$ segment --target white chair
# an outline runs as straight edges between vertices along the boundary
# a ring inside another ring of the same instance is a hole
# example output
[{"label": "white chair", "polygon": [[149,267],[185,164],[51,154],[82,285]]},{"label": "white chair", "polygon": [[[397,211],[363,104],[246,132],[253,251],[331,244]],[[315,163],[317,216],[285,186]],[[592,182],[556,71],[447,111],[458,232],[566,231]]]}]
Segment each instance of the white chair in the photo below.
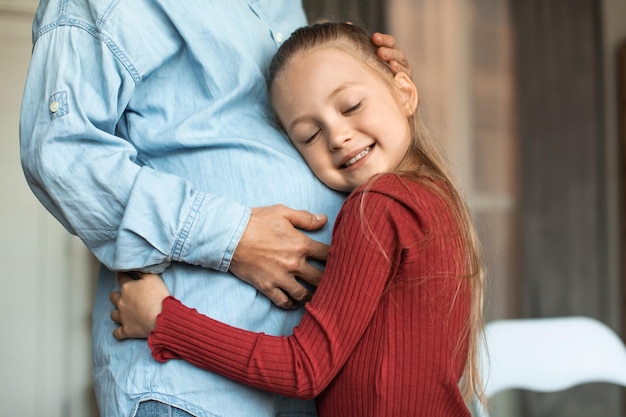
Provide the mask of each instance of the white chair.
[{"label": "white chair", "polygon": [[[482,349],[482,375],[485,388],[485,393],[488,398],[501,391],[512,389],[522,389],[540,392],[553,392],[563,390],[583,383],[602,382],[618,384],[626,387],[626,348],[619,336],[603,323],[588,317],[574,316],[570,317],[500,320],[488,323],[485,329],[487,349]],[[475,412],[481,416],[487,416],[486,411],[477,405]]]}]

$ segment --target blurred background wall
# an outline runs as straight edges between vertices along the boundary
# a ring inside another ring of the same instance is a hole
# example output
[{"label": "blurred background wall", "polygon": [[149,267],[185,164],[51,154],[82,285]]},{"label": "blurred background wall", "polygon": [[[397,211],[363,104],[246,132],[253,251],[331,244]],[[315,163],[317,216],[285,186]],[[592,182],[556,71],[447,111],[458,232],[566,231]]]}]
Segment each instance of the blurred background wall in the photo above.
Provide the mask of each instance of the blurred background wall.
[{"label": "blurred background wall", "polygon": [[[488,272],[486,319],[583,314],[597,318],[624,335],[624,245],[623,199],[624,132],[624,107],[620,107],[619,89],[625,85],[626,70],[619,68],[619,50],[626,41],[626,0],[303,0],[311,19],[351,20],[372,30],[392,33],[413,64],[413,76],[420,91],[422,117],[446,148],[464,185],[479,230]],[[3,283],[4,295],[0,310],[0,416],[96,417],[91,383],[89,321],[95,275],[93,261],[78,239],[69,236],[37,202],[26,185],[19,165],[18,134],[19,106],[31,48],[31,23],[36,0],[0,0],[0,150],[0,262],[4,266]],[[623,390],[595,383],[556,394],[501,393],[494,399],[494,416],[624,416]]]},{"label": "blurred background wall", "polygon": [[1,0],[0,5],[0,115],[0,264],[2,268],[2,299],[0,309],[0,416],[48,417],[79,417],[96,416],[91,380],[90,313],[94,280],[93,261],[81,242],[69,235],[36,200],[25,182],[19,162],[18,121],[22,92],[31,50],[31,24],[36,4],[34,0]]}]

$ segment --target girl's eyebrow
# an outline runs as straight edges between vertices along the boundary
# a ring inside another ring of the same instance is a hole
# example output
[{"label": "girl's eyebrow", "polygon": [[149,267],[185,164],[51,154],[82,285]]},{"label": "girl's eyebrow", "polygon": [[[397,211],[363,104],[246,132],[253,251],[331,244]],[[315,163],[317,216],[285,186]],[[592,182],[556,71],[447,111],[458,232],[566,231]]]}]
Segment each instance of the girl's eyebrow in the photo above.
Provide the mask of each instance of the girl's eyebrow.
[{"label": "girl's eyebrow", "polygon": [[358,83],[347,81],[341,84],[330,93],[328,98],[330,99],[333,98],[342,91],[348,88],[357,84]]},{"label": "girl's eyebrow", "polygon": [[303,116],[299,116],[292,120],[288,125],[286,129],[287,132],[290,132],[293,128],[294,126],[303,121],[310,119],[310,116],[308,115],[301,115]]},{"label": "girl's eyebrow", "polygon": [[[357,84],[356,82],[346,81],[338,86],[329,94],[328,99],[329,100],[333,99],[336,96],[342,91]],[[305,120],[311,118],[307,115],[303,115],[297,117],[290,122],[285,130],[290,131],[298,123]]]}]

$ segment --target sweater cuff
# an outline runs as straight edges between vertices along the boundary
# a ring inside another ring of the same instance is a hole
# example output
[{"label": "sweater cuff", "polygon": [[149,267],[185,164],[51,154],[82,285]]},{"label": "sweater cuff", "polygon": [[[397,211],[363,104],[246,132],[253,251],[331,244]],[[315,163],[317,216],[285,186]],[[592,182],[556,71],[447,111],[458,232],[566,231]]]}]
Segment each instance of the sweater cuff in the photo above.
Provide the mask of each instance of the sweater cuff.
[{"label": "sweater cuff", "polygon": [[150,334],[147,341],[152,353],[153,358],[163,363],[171,359],[179,359],[180,357],[167,348],[168,343],[171,342],[172,336],[177,331],[184,331],[184,329],[175,329],[174,325],[180,324],[181,320],[176,320],[176,315],[188,308],[181,303],[178,299],[170,295],[162,301],[162,310],[156,319],[156,327]]}]

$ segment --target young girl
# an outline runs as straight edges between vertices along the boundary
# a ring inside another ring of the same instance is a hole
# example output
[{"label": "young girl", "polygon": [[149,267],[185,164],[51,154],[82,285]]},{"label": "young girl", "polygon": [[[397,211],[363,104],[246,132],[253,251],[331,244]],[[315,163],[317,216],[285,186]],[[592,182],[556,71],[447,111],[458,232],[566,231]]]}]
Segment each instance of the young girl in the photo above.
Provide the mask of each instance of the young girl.
[{"label": "young girl", "polygon": [[470,215],[439,150],[425,133],[416,115],[418,93],[410,77],[401,71],[395,74],[377,56],[367,34],[354,25],[329,23],[299,29],[280,48],[270,67],[270,89],[276,114],[291,140],[314,172],[327,186],[350,193],[335,223],[332,242],[323,279],[309,304],[300,325],[287,337],[269,336],[227,326],[184,306],[170,294],[158,276],[144,274],[139,281],[124,275],[120,276],[121,292],[110,296],[117,309],[111,315],[120,326],[115,333],[116,338],[147,337],[153,356],[161,362],[178,358],[246,384],[292,397],[315,398],[320,417],[364,416],[470,416],[464,401],[482,392],[477,369],[477,347],[482,324],[482,273]]}]

